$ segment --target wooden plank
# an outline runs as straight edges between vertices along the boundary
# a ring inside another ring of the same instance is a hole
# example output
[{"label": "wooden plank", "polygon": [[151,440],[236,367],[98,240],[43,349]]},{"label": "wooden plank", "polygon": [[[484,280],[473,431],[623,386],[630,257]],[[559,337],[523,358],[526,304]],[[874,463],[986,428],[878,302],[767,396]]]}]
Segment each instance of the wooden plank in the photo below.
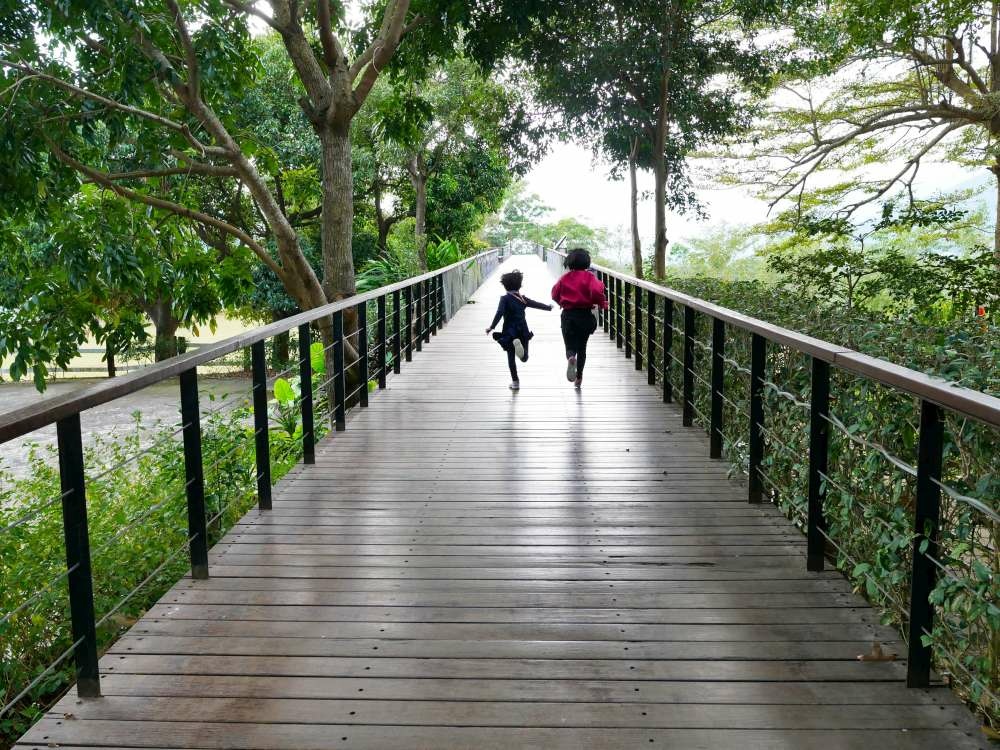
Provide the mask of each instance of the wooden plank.
[{"label": "wooden plank", "polygon": [[679,624],[587,623],[497,623],[349,622],[327,621],[313,622],[262,620],[179,619],[161,617],[151,612],[131,630],[137,635],[152,634],[190,635],[224,637],[242,636],[261,637],[317,637],[487,640],[492,639],[523,640],[602,640],[639,641],[662,640],[714,642],[721,641],[767,642],[821,640],[835,641],[896,640],[899,634],[879,624],[876,616],[861,618],[850,624],[793,624],[786,622],[758,624]]},{"label": "wooden plank", "polygon": [[873,705],[852,707],[849,726],[845,727],[843,706],[810,706],[808,711],[789,712],[786,706],[751,704],[730,704],[722,711],[712,704],[676,705],[657,703],[532,703],[437,701],[325,700],[249,699],[236,702],[226,698],[138,698],[113,696],[100,703],[84,702],[73,712],[78,720],[99,719],[114,721],[175,721],[179,716],[188,721],[207,721],[240,723],[363,724],[378,723],[391,716],[394,725],[408,726],[545,727],[651,727],[739,729],[939,729],[960,718],[962,707],[948,706],[938,713],[930,713],[922,706],[897,706]]},{"label": "wooden plank", "polygon": [[[842,641],[838,642],[792,641],[769,642],[751,641],[602,641],[405,639],[241,637],[237,636],[218,637],[128,634],[109,649],[110,654],[217,655],[275,656],[369,656],[431,658],[462,658],[559,659],[563,658],[708,660],[715,659],[832,660],[853,660],[870,650],[871,641]],[[905,654],[905,648],[898,642],[883,643],[886,653]]]},{"label": "wooden plank", "polygon": [[[338,746],[363,749],[404,747],[410,750],[444,750],[474,747],[481,750],[508,750],[512,748],[633,748],[657,742],[662,746],[712,750],[772,750],[776,748],[796,748],[800,750],[828,750],[832,742],[845,750],[869,750],[874,735],[882,749],[938,750],[944,746],[958,750],[979,747],[964,733],[953,730],[914,730],[901,737],[899,732],[864,730],[840,730],[833,734],[827,730],[774,730],[663,729],[507,728],[438,726],[434,727],[332,724],[325,725],[185,722],[143,722],[141,733],[132,721],[117,722],[97,720],[68,723],[46,718],[40,722],[38,731],[58,746],[72,740],[90,746],[110,746],[244,750],[271,748],[275,750],[326,750]],[[39,750],[53,745],[37,744]]]}]

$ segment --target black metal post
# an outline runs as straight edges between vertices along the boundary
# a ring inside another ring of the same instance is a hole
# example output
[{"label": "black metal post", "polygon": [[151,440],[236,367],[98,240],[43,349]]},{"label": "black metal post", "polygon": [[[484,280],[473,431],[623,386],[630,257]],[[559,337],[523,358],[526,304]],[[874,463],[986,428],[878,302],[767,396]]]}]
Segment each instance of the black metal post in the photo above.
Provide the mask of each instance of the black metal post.
[{"label": "black metal post", "polygon": [[302,428],[303,462],[310,465],[315,464],[315,431],[314,427],[313,376],[311,353],[311,330],[310,323],[299,325],[298,334],[299,348],[300,406],[302,418]]},{"label": "black metal post", "polygon": [[608,309],[601,310],[601,314],[603,327],[605,333],[610,332],[610,318],[611,302],[613,295],[610,288],[608,275],[603,271],[599,272],[599,276],[604,284],[606,296],[609,301],[609,305]]},{"label": "black metal post", "polygon": [[261,510],[269,510],[272,506],[270,474],[269,441],[269,430],[267,406],[268,397],[267,388],[267,376],[264,340],[251,344],[255,448],[257,476],[258,505]]},{"label": "black metal post", "polygon": [[442,317],[441,275],[434,277],[431,282],[432,296],[433,300],[432,327],[432,334],[436,335],[443,325]]},{"label": "black metal post", "polygon": [[822,571],[824,567],[825,540],[822,533],[826,528],[823,510],[825,495],[825,487],[823,477],[828,471],[829,437],[829,425],[828,421],[830,392],[829,375],[829,364],[813,356],[812,365],[808,490],[807,557],[807,570],[812,571]]},{"label": "black metal post", "polygon": [[192,577],[196,579],[205,579],[209,578],[208,563],[208,546],[205,501],[198,387],[196,368],[192,368],[181,373],[179,380],[180,385],[181,413],[185,466],[189,545]]},{"label": "black metal post", "polygon": [[655,361],[656,321],[655,315],[656,301],[656,296],[652,290],[647,290],[646,295],[646,333],[647,349],[646,353],[647,367],[647,383],[650,385],[656,385]]},{"label": "black metal post", "polygon": [[685,305],[684,310],[683,374],[683,405],[682,422],[684,426],[692,426],[694,414],[694,350],[695,328],[695,312],[693,308]]},{"label": "black metal post", "polygon": [[623,305],[624,350],[625,357],[628,359],[632,357],[632,327],[631,302],[632,292],[628,283],[623,283],[623,293],[622,297]]},{"label": "black metal post", "polygon": [[925,400],[921,404],[921,414],[918,452],[914,535],[912,551],[912,569],[910,599],[909,640],[907,670],[907,687],[929,687],[932,656],[931,647],[923,644],[922,638],[932,632],[934,611],[930,596],[936,584],[937,569],[931,558],[937,558],[940,515],[940,481],[942,466],[944,427],[942,409],[935,404]]},{"label": "black metal post", "polygon": [[673,381],[670,374],[673,368],[672,350],[673,334],[673,318],[674,304],[671,299],[664,298],[664,304],[662,330],[662,339],[663,355],[662,359],[663,403],[669,403],[673,401]]},{"label": "black metal post", "polygon": [[712,318],[712,357],[711,378],[712,390],[711,397],[710,458],[721,458],[723,449],[724,383],[725,323],[722,319]]},{"label": "black metal post", "polygon": [[625,304],[622,300],[622,279],[615,279],[615,342],[620,350],[625,344],[625,339],[624,328],[625,320],[624,316]]},{"label": "black metal post", "polygon": [[431,333],[433,313],[433,295],[431,291],[432,280],[425,280],[423,283],[423,295],[424,301],[423,312],[424,322],[423,326],[424,338],[424,343],[429,343]]},{"label": "black metal post", "polygon": [[643,325],[642,302],[643,297],[642,290],[637,284],[634,288],[634,313],[635,315],[634,328],[635,369],[640,372],[643,368]]},{"label": "black metal post", "polygon": [[369,344],[367,310],[368,306],[367,301],[358,304],[356,308],[358,321],[358,337],[359,379],[360,383],[359,394],[359,406],[366,409],[369,404],[368,385],[369,377]]},{"label": "black metal post", "polygon": [[403,289],[404,296],[405,318],[405,337],[404,342],[405,362],[412,362],[413,342],[413,287],[410,285]]},{"label": "black metal post", "polygon": [[416,303],[416,311],[415,313],[416,327],[415,347],[417,352],[422,351],[424,314],[424,302],[423,283],[419,281],[415,283]]},{"label": "black metal post", "polygon": [[335,431],[344,431],[346,427],[346,415],[344,331],[343,311],[337,311],[332,314],[333,336],[334,371],[332,375],[334,386],[334,397]]},{"label": "black metal post", "polygon": [[377,375],[378,383],[378,387],[382,389],[386,388],[387,377],[386,354],[387,350],[386,301],[386,295],[381,295],[377,301],[377,344],[376,353],[378,364]]},{"label": "black metal post", "polygon": [[393,370],[394,374],[399,374],[401,370],[401,322],[402,318],[401,305],[401,294],[399,290],[393,291],[393,316],[392,339],[392,352]]},{"label": "black metal post", "polygon": [[101,693],[99,677],[94,605],[85,487],[85,476],[80,419],[78,413],[57,421],[57,438],[62,496],[61,500],[68,574],[67,578],[69,594],[73,643],[79,642],[74,655],[76,668],[77,690],[80,697],[99,697]]},{"label": "black metal post", "polygon": [[608,334],[612,341],[617,341],[620,328],[618,321],[618,279],[613,277],[609,277],[608,286],[611,296],[611,325],[608,331]]},{"label": "black metal post", "polygon": [[763,429],[764,420],[763,383],[766,373],[766,338],[754,332],[751,339],[751,365],[750,388],[749,433],[749,490],[748,499],[750,503],[761,503],[763,498],[763,483],[761,475],[765,447]]}]

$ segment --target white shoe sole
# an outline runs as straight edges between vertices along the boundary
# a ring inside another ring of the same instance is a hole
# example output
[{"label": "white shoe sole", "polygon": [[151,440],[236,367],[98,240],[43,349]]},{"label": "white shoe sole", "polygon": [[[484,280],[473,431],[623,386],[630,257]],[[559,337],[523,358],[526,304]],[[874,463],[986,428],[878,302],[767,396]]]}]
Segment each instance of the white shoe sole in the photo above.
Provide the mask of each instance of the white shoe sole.
[{"label": "white shoe sole", "polygon": [[572,357],[568,359],[567,366],[566,375],[568,382],[575,382],[576,378],[576,357]]},{"label": "white shoe sole", "polygon": [[527,361],[523,344],[520,339],[514,339],[513,344],[516,356],[523,362]]}]

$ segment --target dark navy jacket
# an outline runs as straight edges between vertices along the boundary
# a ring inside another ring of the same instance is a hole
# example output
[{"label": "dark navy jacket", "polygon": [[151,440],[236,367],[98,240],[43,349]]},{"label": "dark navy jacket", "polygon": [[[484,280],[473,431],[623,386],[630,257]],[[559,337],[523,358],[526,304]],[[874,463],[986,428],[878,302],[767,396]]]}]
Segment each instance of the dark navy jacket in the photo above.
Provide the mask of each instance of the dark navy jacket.
[{"label": "dark navy jacket", "polygon": [[492,330],[503,317],[503,326],[500,334],[494,334],[494,338],[505,348],[510,345],[515,338],[520,338],[526,343],[533,335],[527,325],[525,314],[526,308],[531,307],[536,309],[551,310],[551,306],[531,300],[517,292],[507,292],[500,300],[496,314],[490,326]]}]

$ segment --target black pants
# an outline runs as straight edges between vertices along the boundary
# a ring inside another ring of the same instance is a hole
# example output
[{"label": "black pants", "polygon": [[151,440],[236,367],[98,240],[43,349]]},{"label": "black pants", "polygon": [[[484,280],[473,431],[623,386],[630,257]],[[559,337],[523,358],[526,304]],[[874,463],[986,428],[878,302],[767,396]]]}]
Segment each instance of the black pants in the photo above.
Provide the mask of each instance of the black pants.
[{"label": "black pants", "polygon": [[[518,373],[516,365],[516,355],[512,342],[509,346],[504,348],[507,354],[508,364],[512,380],[516,382],[519,381]],[[521,340],[524,347],[525,357],[528,353],[528,340],[522,338]]]},{"label": "black pants", "polygon": [[594,316],[590,309],[566,309],[561,313],[561,328],[565,345],[567,358],[575,354],[577,378],[582,378],[586,357],[587,341],[596,329],[597,324]]}]

